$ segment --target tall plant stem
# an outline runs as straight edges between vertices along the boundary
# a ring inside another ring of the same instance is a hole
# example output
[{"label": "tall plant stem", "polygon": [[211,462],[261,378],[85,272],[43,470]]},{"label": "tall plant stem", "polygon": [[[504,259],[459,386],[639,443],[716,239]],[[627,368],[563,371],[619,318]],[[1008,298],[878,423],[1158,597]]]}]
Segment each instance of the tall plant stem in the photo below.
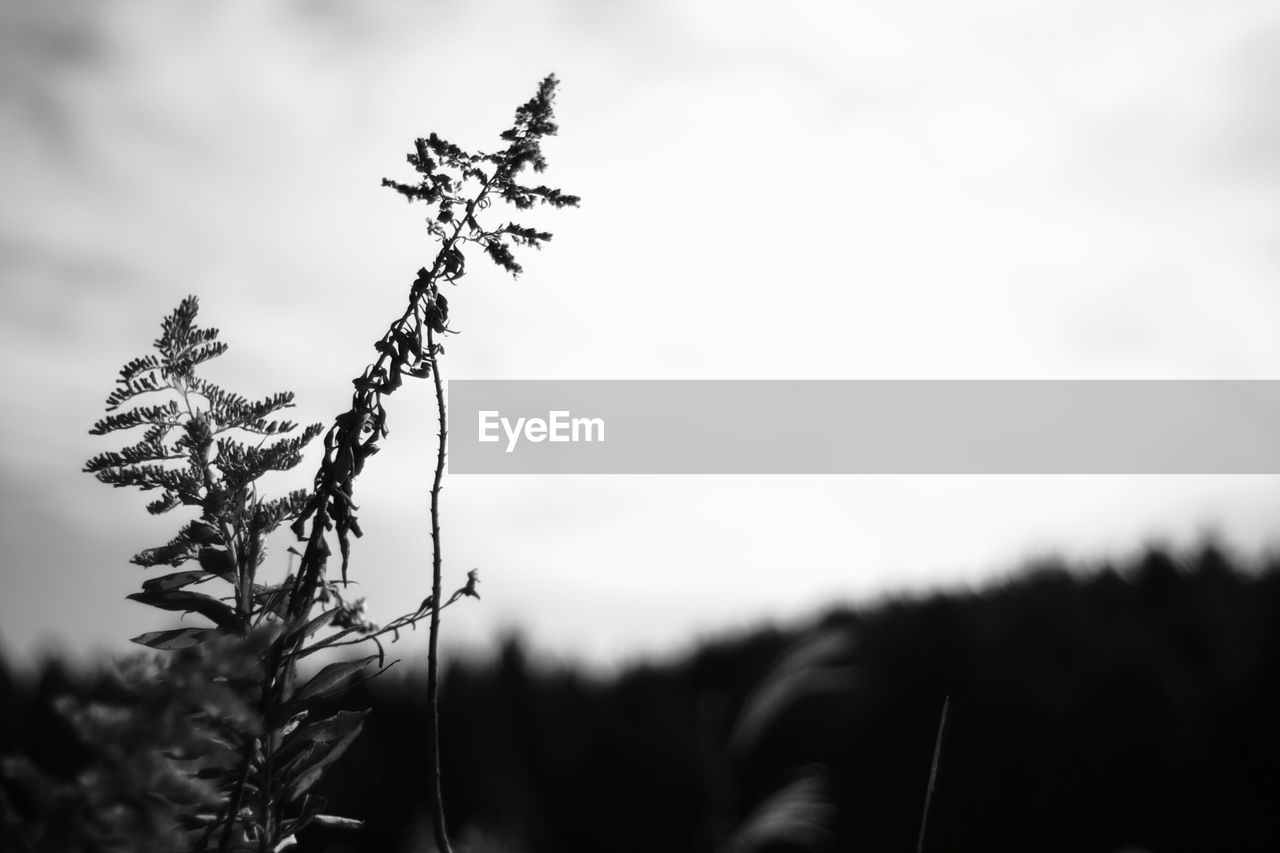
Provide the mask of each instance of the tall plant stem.
[{"label": "tall plant stem", "polygon": [[438,701],[438,658],[437,651],[440,611],[442,604],[441,582],[442,570],[442,556],[439,517],[439,499],[446,458],[447,434],[446,405],[438,355],[432,330],[427,327],[427,351],[431,359],[439,429],[436,462],[430,498],[432,549],[432,601],[429,627],[428,680],[427,686],[430,763],[429,794],[435,838],[440,853],[452,853],[447,834],[442,796]]}]

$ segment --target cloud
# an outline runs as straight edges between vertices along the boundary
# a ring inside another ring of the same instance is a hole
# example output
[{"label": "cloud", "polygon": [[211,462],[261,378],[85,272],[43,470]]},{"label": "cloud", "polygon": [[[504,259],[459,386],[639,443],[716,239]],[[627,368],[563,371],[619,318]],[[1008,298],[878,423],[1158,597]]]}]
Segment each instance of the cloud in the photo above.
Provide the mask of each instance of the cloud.
[{"label": "cloud", "polygon": [[[162,316],[188,292],[202,296],[202,321],[222,328],[233,349],[214,367],[224,385],[253,394],[295,389],[304,422],[334,415],[429,248],[417,211],[377,186],[382,175],[402,177],[410,140],[434,129],[465,145],[485,147],[548,70],[564,80],[548,179],[584,196],[584,208],[545,222],[557,237],[518,284],[476,270],[453,301],[462,336],[449,348],[450,375],[477,377],[659,377],[1268,376],[1280,361],[1275,315],[1276,21],[1269,4],[975,3],[675,3],[559,1],[538,3],[154,3],[21,1],[0,5],[0,274],[8,301],[0,320],[0,376],[15,404],[0,414],[3,503],[15,507],[35,490],[48,513],[5,528],[6,545],[28,550],[56,532],[57,507],[80,508],[98,486],[48,472],[71,471],[100,445],[84,435],[120,363],[144,350]],[[701,615],[772,601],[764,558],[786,560],[787,532],[740,531],[731,513],[711,513],[705,533],[684,528],[655,551],[617,545],[623,529],[667,525],[661,489],[606,488],[623,509],[555,483],[511,490],[519,501],[467,486],[468,500],[458,542],[501,572],[529,563],[561,585],[583,577],[606,548],[612,575],[592,579],[591,597],[615,597],[578,623],[571,608],[530,609],[530,619],[565,638],[626,622],[628,633],[600,643],[659,642],[651,621],[621,617],[651,563],[687,549],[707,574],[662,636],[690,631]],[[877,518],[878,538],[858,518],[873,499],[848,497],[849,522],[819,512],[824,492],[795,487],[787,523],[812,535],[803,554],[828,568],[797,572],[792,605],[879,575],[874,564],[940,567],[947,555],[904,543],[918,517]],[[421,498],[413,461],[394,462],[390,447],[367,485],[389,519]],[[141,526],[63,543],[66,566],[150,544]],[[391,444],[416,445],[433,430],[425,396],[396,397]],[[1023,541],[977,520],[954,560],[995,558],[982,540]],[[680,486],[681,506],[736,506],[732,486]],[[712,602],[704,594],[744,564],[740,597]],[[511,570],[506,582],[532,598],[551,584]],[[370,563],[396,563],[396,545],[362,544]],[[851,558],[845,528],[863,536],[851,580],[837,578]],[[586,510],[608,537],[584,533]],[[533,524],[523,503],[543,507]],[[805,526],[805,512],[831,523]]]}]

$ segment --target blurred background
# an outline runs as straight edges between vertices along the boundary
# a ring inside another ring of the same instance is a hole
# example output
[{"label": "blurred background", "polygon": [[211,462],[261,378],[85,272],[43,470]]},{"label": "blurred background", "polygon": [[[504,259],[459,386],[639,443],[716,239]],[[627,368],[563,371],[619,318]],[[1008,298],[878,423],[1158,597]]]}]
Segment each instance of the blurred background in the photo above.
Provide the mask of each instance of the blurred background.
[{"label": "blurred background", "polygon": [[[1279,378],[1280,244],[1280,14],[1271,2],[863,2],[414,2],[149,3],[7,0],[0,7],[0,272],[6,307],[0,316],[2,572],[0,648],[18,666],[49,649],[74,657],[127,648],[127,637],[169,624],[125,597],[143,579],[128,557],[169,537],[174,519],[146,517],[142,494],[110,491],[78,471],[86,458],[116,445],[87,435],[121,363],[147,351],[162,318],[190,293],[232,349],[209,370],[216,382],[250,395],[295,390],[298,421],[328,421],[347,406],[350,386],[431,250],[420,212],[378,184],[383,176],[407,180],[411,140],[434,130],[468,148],[487,148],[549,71],[562,79],[547,182],[583,197],[582,207],[538,220],[556,236],[516,283],[478,262],[455,293],[445,376],[473,378]],[[446,568],[458,586],[478,567],[484,601],[449,614],[445,648],[484,651],[515,630],[543,653],[597,669],[678,652],[704,637],[770,621],[795,622],[830,606],[932,588],[960,590],[1011,574],[1023,560],[1061,552],[1085,563],[1213,538],[1253,555],[1273,547],[1280,486],[1273,477],[1033,478],[453,478],[444,491]],[[390,441],[357,485],[365,531],[352,564],[375,620],[415,607],[427,588],[425,494],[435,428],[428,388],[410,386],[392,399]],[[309,482],[314,455],[278,488]]]}]

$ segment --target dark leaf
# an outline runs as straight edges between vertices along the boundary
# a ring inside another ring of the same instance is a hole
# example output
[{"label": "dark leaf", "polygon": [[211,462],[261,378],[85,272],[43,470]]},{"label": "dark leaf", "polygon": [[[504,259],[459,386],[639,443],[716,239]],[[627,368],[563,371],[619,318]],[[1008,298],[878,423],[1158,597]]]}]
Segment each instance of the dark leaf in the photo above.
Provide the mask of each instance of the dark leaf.
[{"label": "dark leaf", "polygon": [[422,345],[420,337],[412,335],[403,330],[397,329],[394,334],[396,341],[400,345],[401,352],[413,355],[415,359],[421,359],[423,354],[422,351]]},{"label": "dark leaf", "polygon": [[235,566],[229,552],[224,549],[211,547],[205,547],[200,550],[198,557],[201,567],[206,571],[229,579],[235,576]]},{"label": "dark leaf", "polygon": [[[345,737],[354,730],[358,730],[369,713],[368,709],[356,712],[341,710],[329,717],[297,728],[286,738],[283,746],[276,754],[276,761],[280,763],[288,762],[314,747],[332,743]],[[299,764],[308,763],[305,757],[300,759]],[[286,767],[286,775],[291,771]]]},{"label": "dark leaf", "polygon": [[333,695],[345,689],[348,679],[362,670],[377,657],[375,654],[358,660],[335,662],[324,667],[294,694],[292,701],[296,703],[322,698]]},{"label": "dark leaf", "polygon": [[195,612],[208,618],[220,627],[232,629],[238,627],[239,621],[235,613],[229,606],[214,598],[200,593],[178,590],[148,590],[126,596],[129,599],[165,610],[189,612]]},{"label": "dark leaf", "polygon": [[201,520],[194,520],[187,527],[187,535],[192,541],[203,545],[212,543],[221,544],[221,534],[213,525]]},{"label": "dark leaf", "polygon": [[293,584],[293,575],[290,575],[282,584],[271,587],[255,589],[255,597],[264,612],[274,613],[279,616],[283,616],[287,609],[287,604]]},{"label": "dark leaf", "polygon": [[459,278],[463,276],[465,271],[465,257],[462,252],[455,248],[450,248],[443,253],[444,267],[445,273],[450,276],[455,278]]},{"label": "dark leaf", "polygon": [[147,580],[143,584],[143,591],[148,592],[163,592],[180,588],[210,577],[209,573],[202,571],[182,571]]},{"label": "dark leaf", "polygon": [[295,800],[307,792],[321,777],[327,768],[341,756],[360,733],[365,712],[354,712],[360,716],[354,727],[350,729],[337,740],[316,749],[298,761],[297,766],[290,768],[293,778],[288,787],[288,800]]},{"label": "dark leaf", "polygon": [[440,309],[435,303],[427,307],[425,311],[425,320],[432,330],[437,333],[444,333],[446,330],[445,319]]},{"label": "dark leaf", "polygon": [[350,553],[350,542],[348,534],[348,526],[343,524],[337,524],[337,533],[340,547],[341,559],[341,572],[342,582],[345,586],[348,582],[348,572]]},{"label": "dark leaf", "polygon": [[159,650],[172,650],[181,649],[196,645],[222,633],[216,629],[184,628],[146,633],[130,639],[133,642]]},{"label": "dark leaf", "polygon": [[290,642],[293,642],[300,638],[304,640],[329,623],[340,610],[340,608],[333,608],[322,613],[309,621],[301,630],[300,634],[296,633],[291,636]]}]

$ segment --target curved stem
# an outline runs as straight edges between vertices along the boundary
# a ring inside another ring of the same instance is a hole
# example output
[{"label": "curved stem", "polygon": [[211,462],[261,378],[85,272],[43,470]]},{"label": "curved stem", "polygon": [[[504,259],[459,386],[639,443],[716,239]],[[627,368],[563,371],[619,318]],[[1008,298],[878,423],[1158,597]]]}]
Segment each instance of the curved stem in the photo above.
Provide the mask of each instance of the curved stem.
[{"label": "curved stem", "polygon": [[435,837],[440,853],[452,853],[447,834],[442,797],[438,702],[438,656],[437,652],[441,598],[442,557],[439,518],[439,499],[446,457],[447,435],[446,404],[433,332],[428,326],[427,333],[428,354],[431,359],[439,429],[436,462],[430,498],[432,549],[432,596],[428,659],[428,682],[427,686],[430,764],[429,793]]}]

